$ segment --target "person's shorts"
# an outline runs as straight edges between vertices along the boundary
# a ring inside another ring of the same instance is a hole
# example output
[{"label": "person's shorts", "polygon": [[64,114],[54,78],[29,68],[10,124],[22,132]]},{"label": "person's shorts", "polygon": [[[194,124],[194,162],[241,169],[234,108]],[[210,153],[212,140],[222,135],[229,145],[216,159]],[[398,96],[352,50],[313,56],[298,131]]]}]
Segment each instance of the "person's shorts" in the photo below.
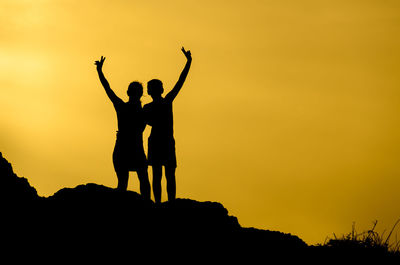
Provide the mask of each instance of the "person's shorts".
[{"label": "person's shorts", "polygon": [[139,139],[131,138],[126,138],[121,136],[117,134],[117,137],[113,153],[113,162],[115,171],[124,170],[132,171],[136,171],[147,167],[147,161],[143,147],[143,143],[141,139],[137,137],[135,137]]},{"label": "person's shorts", "polygon": [[148,163],[151,165],[160,165],[172,167],[176,167],[177,165],[175,147],[175,140],[172,138],[166,140],[162,138],[162,140],[151,137],[149,137],[148,142]]}]

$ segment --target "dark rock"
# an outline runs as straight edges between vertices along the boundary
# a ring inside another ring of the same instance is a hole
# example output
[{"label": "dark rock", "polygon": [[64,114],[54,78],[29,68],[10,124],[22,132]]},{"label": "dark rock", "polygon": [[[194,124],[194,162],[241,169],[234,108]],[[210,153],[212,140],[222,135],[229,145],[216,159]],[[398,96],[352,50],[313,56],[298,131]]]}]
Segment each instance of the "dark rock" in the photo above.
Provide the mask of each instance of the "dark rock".
[{"label": "dark rock", "polygon": [[90,262],[103,261],[103,257],[106,253],[116,260],[142,258],[153,263],[157,261],[190,263],[207,262],[207,263],[244,261],[250,263],[279,258],[280,264],[300,259],[320,261],[320,257],[341,257],[334,248],[310,246],[296,236],[281,232],[241,227],[236,217],[230,215],[221,203],[213,202],[200,202],[188,199],[179,199],[157,205],[132,191],[121,192],[105,186],[91,183],[73,188],[63,188],[50,197],[39,197],[36,191],[26,179],[16,176],[7,160],[0,156],[0,179],[3,229],[2,240],[10,247],[21,251],[34,250],[47,256],[68,257],[75,255],[90,257]]},{"label": "dark rock", "polygon": [[3,156],[0,151],[0,201],[3,206],[10,205],[16,205],[20,206],[25,204],[29,204],[39,198],[36,189],[31,186],[30,185],[26,178],[18,177],[13,171],[12,166]]}]

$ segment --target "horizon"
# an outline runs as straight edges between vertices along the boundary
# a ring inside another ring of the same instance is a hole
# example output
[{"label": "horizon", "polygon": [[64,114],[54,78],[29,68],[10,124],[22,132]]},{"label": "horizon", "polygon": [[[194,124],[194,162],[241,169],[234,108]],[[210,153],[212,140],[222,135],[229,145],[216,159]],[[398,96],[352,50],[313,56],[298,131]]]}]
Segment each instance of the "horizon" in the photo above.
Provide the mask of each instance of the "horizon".
[{"label": "horizon", "polygon": [[[157,77],[164,83],[165,95],[177,80],[186,61],[180,50],[182,46],[192,51],[193,63],[183,88],[174,102],[174,127],[177,157],[177,198],[221,202],[242,226],[281,231],[297,235],[308,244],[323,243],[326,237],[349,233],[354,222],[358,231],[368,230],[377,219],[377,231],[389,230],[400,217],[399,205],[400,167],[400,75],[400,4],[396,1],[294,1],[204,1],[200,3],[174,0],[169,2],[143,1],[128,3],[121,1],[52,1],[6,0],[1,2],[0,83],[2,87],[0,151],[11,164],[18,177],[25,177],[41,196],[50,196],[61,188],[90,183],[116,187],[117,181],[112,162],[112,157],[117,121],[115,112],[100,83],[93,62],[103,56],[107,57],[103,70],[112,88],[121,99],[127,100],[126,90],[131,81],[141,81],[144,86],[143,106],[152,99],[146,93],[146,82]],[[131,171],[128,189],[139,193],[137,174]],[[148,126],[143,136],[146,154],[149,131]],[[162,201],[166,200],[165,180],[163,176]]]}]

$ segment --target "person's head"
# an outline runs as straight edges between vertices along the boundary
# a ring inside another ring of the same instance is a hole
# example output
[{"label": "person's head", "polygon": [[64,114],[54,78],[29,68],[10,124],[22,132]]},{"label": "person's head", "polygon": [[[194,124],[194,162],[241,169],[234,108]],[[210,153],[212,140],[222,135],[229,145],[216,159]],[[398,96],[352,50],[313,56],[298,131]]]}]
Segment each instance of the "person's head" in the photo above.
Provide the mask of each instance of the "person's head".
[{"label": "person's head", "polygon": [[148,81],[147,85],[147,89],[148,93],[153,99],[161,96],[163,92],[164,91],[162,82],[160,80],[156,79],[151,79],[153,80]]},{"label": "person's head", "polygon": [[141,83],[137,81],[133,81],[135,82],[131,82],[128,87],[127,93],[131,101],[132,100],[140,100],[143,94],[143,87]]}]

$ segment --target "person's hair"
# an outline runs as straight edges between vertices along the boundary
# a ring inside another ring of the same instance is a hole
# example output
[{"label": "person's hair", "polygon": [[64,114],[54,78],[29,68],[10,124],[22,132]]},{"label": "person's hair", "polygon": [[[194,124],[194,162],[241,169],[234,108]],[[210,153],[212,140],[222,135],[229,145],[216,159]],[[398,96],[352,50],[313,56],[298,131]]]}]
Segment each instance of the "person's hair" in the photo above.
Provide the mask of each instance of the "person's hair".
[{"label": "person's hair", "polygon": [[158,79],[153,79],[149,81],[148,80],[147,87],[148,93],[150,96],[155,95],[160,95],[162,94],[164,90],[163,87],[163,83]]},{"label": "person's hair", "polygon": [[143,87],[141,83],[137,81],[133,81],[135,82],[131,82],[128,87],[127,93],[129,97],[138,98],[140,98],[143,94]]}]

